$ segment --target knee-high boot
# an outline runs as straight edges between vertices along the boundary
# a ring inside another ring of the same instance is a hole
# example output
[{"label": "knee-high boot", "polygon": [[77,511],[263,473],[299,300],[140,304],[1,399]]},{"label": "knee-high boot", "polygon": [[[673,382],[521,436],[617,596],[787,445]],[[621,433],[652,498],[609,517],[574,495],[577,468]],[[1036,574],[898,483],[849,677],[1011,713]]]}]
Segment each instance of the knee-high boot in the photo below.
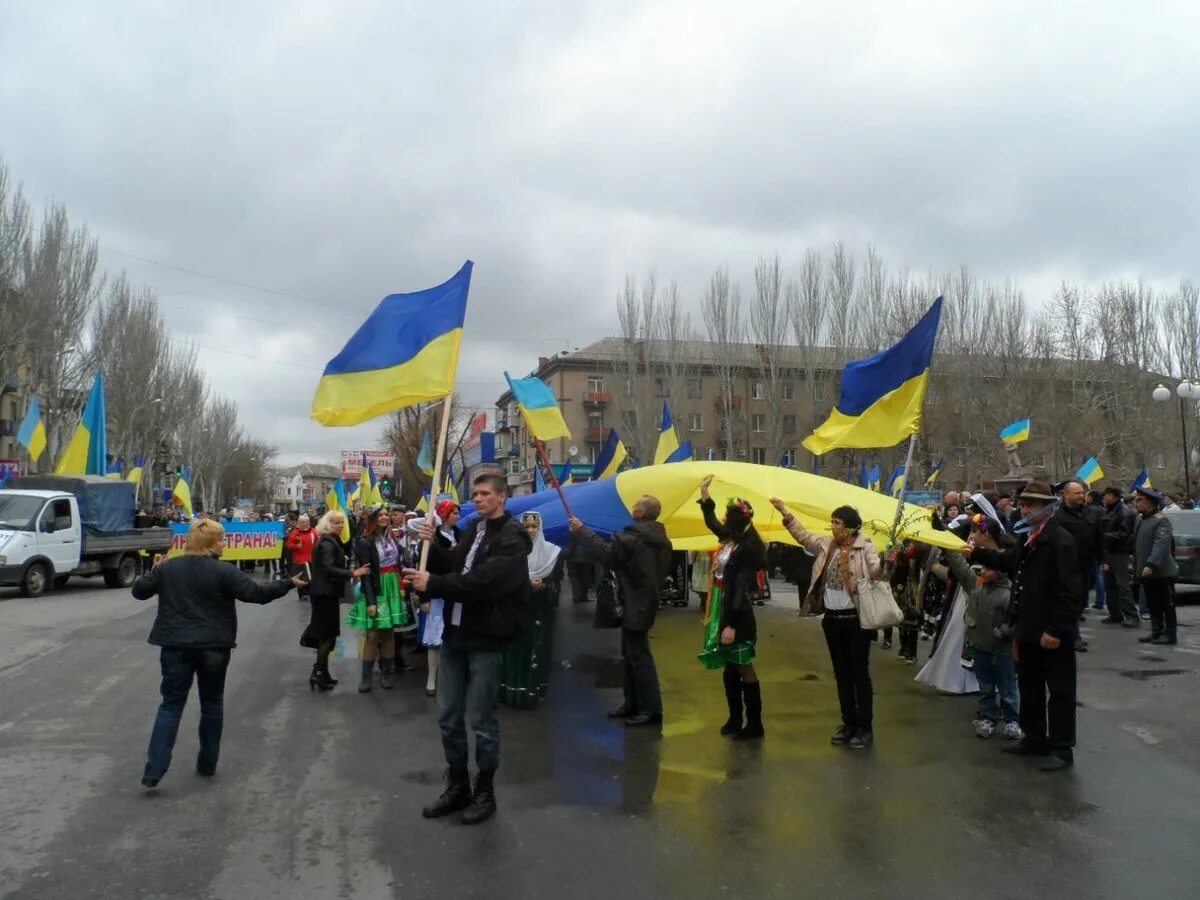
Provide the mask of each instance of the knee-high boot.
[{"label": "knee-high boot", "polygon": [[734,666],[726,665],[723,674],[725,692],[729,713],[728,721],[722,726],[720,733],[725,736],[736,735],[743,729],[743,687],[740,674]]},{"label": "knee-high boot", "polygon": [[361,663],[361,678],[360,683],[357,689],[359,693],[366,693],[372,691],[372,678],[375,660],[363,660]]},{"label": "knee-high boot", "polygon": [[746,725],[735,736],[735,740],[744,740],[760,738],[766,735],[762,722],[762,711],[761,688],[760,682],[756,681],[751,683],[743,683],[743,689],[747,714]]}]

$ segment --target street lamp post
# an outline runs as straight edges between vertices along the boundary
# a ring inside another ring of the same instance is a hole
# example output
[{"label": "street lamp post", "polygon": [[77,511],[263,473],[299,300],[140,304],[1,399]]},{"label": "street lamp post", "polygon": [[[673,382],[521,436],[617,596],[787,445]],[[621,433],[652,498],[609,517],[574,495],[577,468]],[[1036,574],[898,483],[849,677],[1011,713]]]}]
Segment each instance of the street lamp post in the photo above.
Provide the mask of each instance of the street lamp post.
[{"label": "street lamp post", "polygon": [[[1190,476],[1190,450],[1188,443],[1186,425],[1186,402],[1200,400],[1200,383],[1194,383],[1184,380],[1177,387],[1175,392],[1179,400],[1181,435],[1185,481],[1185,493],[1188,499],[1191,499]],[[1164,385],[1160,384],[1152,391],[1152,397],[1155,401],[1162,402],[1169,401],[1172,392]]]}]

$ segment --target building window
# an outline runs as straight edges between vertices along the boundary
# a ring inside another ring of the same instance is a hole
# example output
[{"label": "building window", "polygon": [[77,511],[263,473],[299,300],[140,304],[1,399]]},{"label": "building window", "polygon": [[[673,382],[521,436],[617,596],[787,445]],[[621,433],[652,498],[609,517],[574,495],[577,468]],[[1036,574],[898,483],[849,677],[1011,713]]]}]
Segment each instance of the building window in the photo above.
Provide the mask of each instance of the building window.
[{"label": "building window", "polygon": [[516,475],[520,474],[522,466],[520,459],[510,459],[508,462],[508,475]]},{"label": "building window", "polygon": [[785,435],[795,435],[797,426],[796,417],[794,414],[787,414],[782,417],[782,433]]},{"label": "building window", "polygon": [[602,376],[588,376],[587,380],[589,393],[604,393],[604,380]]},{"label": "building window", "polygon": [[766,393],[764,381],[755,381],[752,383],[751,394],[752,399],[757,400],[765,399]]},{"label": "building window", "polygon": [[588,413],[588,428],[603,428],[603,412],[592,411]]},{"label": "building window", "polygon": [[796,448],[791,448],[784,450],[781,460],[781,465],[791,468],[794,468],[796,464],[797,452]]},{"label": "building window", "polygon": [[785,401],[793,401],[795,398],[795,386],[793,382],[782,382],[781,389],[782,399]]},{"label": "building window", "polygon": [[965,448],[958,448],[955,452],[955,463],[956,467],[966,467],[967,453]]},{"label": "building window", "polygon": [[813,402],[822,404],[827,402],[828,388],[828,381],[824,378],[818,377],[814,379],[812,387],[812,394]]},{"label": "building window", "polygon": [[1155,458],[1155,467],[1159,469],[1165,469],[1165,453],[1158,453]]},{"label": "building window", "polygon": [[664,378],[656,378],[655,380],[656,396],[660,398],[666,398],[670,396],[670,385],[668,380]]},{"label": "building window", "polygon": [[760,413],[755,413],[751,415],[752,431],[756,433],[761,433],[765,432],[765,415]]},{"label": "building window", "polygon": [[766,448],[760,447],[755,447],[751,449],[751,462],[755,464],[762,465],[766,465]]},{"label": "building window", "polygon": [[699,432],[703,431],[703,417],[702,413],[694,413],[689,413],[689,431],[694,432]]},{"label": "building window", "polygon": [[690,399],[698,399],[702,398],[702,379],[697,377],[687,379],[687,397]]},{"label": "building window", "polygon": [[628,410],[623,415],[623,421],[626,427],[631,430],[636,430],[638,419],[636,410]]},{"label": "building window", "polygon": [[634,378],[627,376],[624,381],[624,390],[626,398],[635,396],[635,391]]},{"label": "building window", "polygon": [[936,385],[931,382],[928,385],[926,395],[926,402],[930,405],[935,405],[938,403],[939,395]]},{"label": "building window", "polygon": [[1046,466],[1046,456],[1044,452],[1042,452],[1035,455],[1034,464],[1035,467],[1044,469]]}]

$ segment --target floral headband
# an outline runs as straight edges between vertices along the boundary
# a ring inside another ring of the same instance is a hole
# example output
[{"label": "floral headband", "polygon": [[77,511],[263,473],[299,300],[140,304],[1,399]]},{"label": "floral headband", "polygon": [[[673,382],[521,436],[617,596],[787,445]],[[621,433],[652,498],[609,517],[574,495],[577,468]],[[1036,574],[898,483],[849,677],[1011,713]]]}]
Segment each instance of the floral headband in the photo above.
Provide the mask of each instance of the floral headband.
[{"label": "floral headband", "polygon": [[745,499],[734,497],[727,499],[727,509],[738,509],[745,518],[749,519],[753,517],[754,511],[752,506]]}]

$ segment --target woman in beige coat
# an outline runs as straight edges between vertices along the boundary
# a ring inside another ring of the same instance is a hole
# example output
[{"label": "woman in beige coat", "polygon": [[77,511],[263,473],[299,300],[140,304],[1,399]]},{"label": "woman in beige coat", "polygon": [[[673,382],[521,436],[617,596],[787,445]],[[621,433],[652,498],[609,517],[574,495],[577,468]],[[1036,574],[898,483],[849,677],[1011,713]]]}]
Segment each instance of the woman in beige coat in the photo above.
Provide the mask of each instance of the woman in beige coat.
[{"label": "woman in beige coat", "polygon": [[796,541],[816,557],[809,589],[801,605],[801,615],[824,615],[822,625],[835,676],[843,722],[831,739],[832,745],[864,750],[873,744],[873,691],[869,669],[869,653],[873,632],[861,627],[857,611],[859,584],[883,578],[882,564],[874,544],[861,534],[862,520],[857,510],[849,506],[838,507],[831,515],[832,537],[819,536],[808,531],[779,498],[773,498],[772,503],[781,514],[783,524]]}]

